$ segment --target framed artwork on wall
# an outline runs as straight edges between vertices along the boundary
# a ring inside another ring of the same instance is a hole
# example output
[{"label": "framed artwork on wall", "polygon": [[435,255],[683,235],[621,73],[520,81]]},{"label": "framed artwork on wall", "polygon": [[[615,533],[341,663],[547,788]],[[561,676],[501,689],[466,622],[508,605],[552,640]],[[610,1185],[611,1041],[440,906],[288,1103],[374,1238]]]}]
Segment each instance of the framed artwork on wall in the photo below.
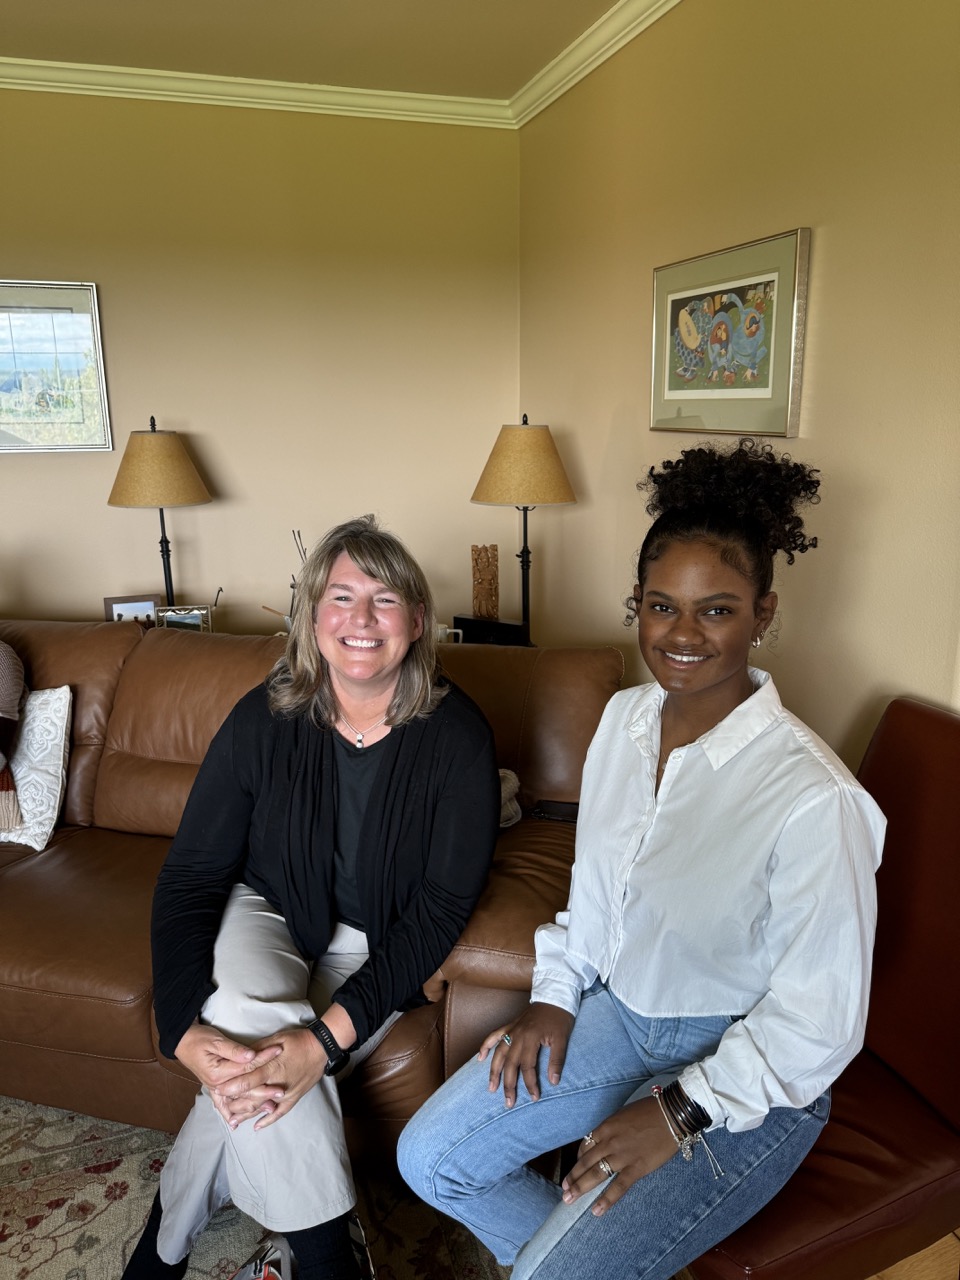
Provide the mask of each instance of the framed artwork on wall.
[{"label": "framed artwork on wall", "polygon": [[651,430],[719,432],[759,436],[794,436],[798,434],[810,240],[810,228],[799,229],[658,268],[654,272],[653,352]]},{"label": "framed artwork on wall", "polygon": [[177,607],[160,606],[157,611],[157,622],[159,626],[168,628],[198,632],[212,632],[212,605],[194,605]]},{"label": "framed artwork on wall", "polygon": [[112,450],[112,445],[95,284],[24,281],[0,281],[0,452],[40,452]]},{"label": "framed artwork on wall", "polygon": [[135,621],[146,627],[156,626],[158,610],[161,604],[161,596],[148,593],[139,593],[126,596],[103,598],[105,621]]}]

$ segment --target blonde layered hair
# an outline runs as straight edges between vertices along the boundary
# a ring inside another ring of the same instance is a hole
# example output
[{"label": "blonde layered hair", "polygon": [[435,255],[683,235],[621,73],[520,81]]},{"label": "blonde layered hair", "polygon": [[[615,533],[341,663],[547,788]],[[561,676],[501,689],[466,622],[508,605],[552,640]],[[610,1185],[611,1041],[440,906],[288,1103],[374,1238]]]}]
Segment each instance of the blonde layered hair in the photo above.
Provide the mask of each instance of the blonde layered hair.
[{"label": "blonde layered hair", "polygon": [[346,521],[330,530],[310,552],[297,579],[290,632],[285,654],[266,678],[271,711],[289,716],[307,714],[318,727],[333,727],[340,714],[327,663],[318,650],[314,629],[316,608],[325,591],[335,561],[344,552],[362,572],[396,593],[409,608],[423,607],[422,634],[412,642],[402,663],[386,723],[397,726],[432,712],[447,690],[439,683],[440,671],[437,653],[436,614],[432,594],[422,571],[400,539],[380,528],[373,514]]}]

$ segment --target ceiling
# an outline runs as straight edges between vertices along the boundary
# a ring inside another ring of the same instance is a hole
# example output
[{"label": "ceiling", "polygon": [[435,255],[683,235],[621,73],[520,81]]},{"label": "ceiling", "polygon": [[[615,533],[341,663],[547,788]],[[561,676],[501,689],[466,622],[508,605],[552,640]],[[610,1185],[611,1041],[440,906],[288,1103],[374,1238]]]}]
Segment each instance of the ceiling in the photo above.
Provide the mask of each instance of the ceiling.
[{"label": "ceiling", "polygon": [[[316,93],[295,94],[291,87],[337,89],[384,96],[428,95],[508,106],[545,77],[566,87],[616,49],[679,0],[427,0],[171,0],[3,0],[0,33],[0,86],[80,92],[119,91],[126,82],[133,96],[168,96],[134,91],[149,81],[131,72],[174,73],[148,83],[168,88],[219,79],[284,86],[276,103],[245,104],[283,106],[279,99],[319,102]],[[236,85],[225,91],[238,106]],[[245,92],[257,96],[257,88],[248,84]]]}]

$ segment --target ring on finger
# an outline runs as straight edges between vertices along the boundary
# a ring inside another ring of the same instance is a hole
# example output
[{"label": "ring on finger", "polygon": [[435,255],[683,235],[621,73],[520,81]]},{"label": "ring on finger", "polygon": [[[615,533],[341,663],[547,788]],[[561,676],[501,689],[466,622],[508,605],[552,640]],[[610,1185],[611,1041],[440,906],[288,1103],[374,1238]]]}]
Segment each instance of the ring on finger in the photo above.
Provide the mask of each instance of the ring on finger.
[{"label": "ring on finger", "polygon": [[508,1033],[504,1032],[500,1038],[502,1042],[506,1044],[508,1048],[512,1045],[512,1038]]},{"label": "ring on finger", "polygon": [[591,1131],[586,1134],[582,1140],[583,1144],[590,1146],[595,1145],[595,1140],[593,1136],[593,1131]]},{"label": "ring on finger", "polygon": [[605,1176],[608,1178],[615,1176],[615,1172],[606,1159],[599,1159],[598,1166]]}]

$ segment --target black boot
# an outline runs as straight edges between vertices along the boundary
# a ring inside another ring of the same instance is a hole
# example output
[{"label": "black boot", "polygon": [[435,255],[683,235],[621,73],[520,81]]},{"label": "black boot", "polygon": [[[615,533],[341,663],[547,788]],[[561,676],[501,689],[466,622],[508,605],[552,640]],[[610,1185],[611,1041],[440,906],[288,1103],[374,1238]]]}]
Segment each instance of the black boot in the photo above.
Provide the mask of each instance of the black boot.
[{"label": "black boot", "polygon": [[299,1280],[361,1280],[361,1274],[350,1237],[349,1220],[351,1215],[347,1213],[340,1217],[307,1229],[285,1233],[297,1261]]},{"label": "black boot", "polygon": [[159,1190],[156,1195],[140,1239],[122,1276],[122,1280],[182,1280],[187,1271],[189,1259],[185,1258],[174,1264],[165,1263],[157,1254],[157,1244],[162,1215],[160,1195]]}]

